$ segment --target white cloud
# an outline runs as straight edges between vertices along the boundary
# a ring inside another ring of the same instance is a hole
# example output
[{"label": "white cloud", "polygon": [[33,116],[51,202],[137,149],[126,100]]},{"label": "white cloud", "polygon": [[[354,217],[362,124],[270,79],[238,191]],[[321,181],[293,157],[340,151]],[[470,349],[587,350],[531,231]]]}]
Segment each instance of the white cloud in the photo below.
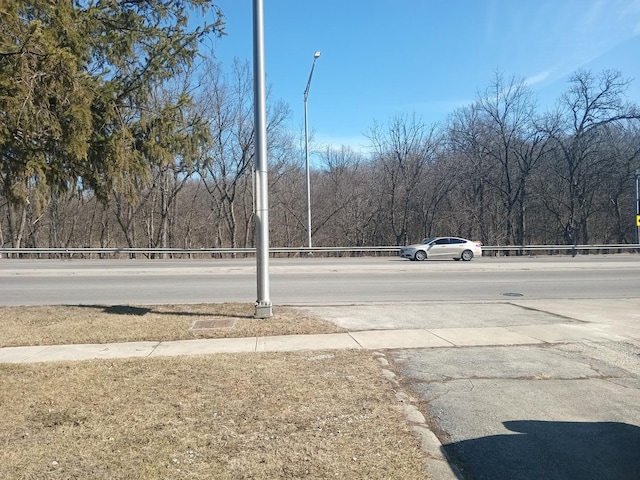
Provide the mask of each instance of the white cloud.
[{"label": "white cloud", "polygon": [[547,80],[551,77],[551,71],[547,70],[531,75],[524,80],[526,84],[532,87],[541,83]]},{"label": "white cloud", "polygon": [[318,132],[314,141],[315,145],[317,146],[316,150],[323,151],[328,147],[336,149],[339,149],[343,146],[349,147],[355,152],[365,154],[369,153],[370,148],[369,145],[369,141],[363,134],[359,136],[336,136],[324,135]]}]

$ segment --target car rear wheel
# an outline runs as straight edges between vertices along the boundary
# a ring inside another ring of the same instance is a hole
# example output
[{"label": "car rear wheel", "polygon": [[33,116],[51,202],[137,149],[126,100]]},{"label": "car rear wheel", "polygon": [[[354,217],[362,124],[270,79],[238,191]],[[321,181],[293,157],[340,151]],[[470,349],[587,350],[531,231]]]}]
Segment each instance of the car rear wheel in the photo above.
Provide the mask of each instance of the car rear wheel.
[{"label": "car rear wheel", "polygon": [[461,259],[464,261],[470,261],[473,257],[474,255],[472,251],[470,250],[464,250],[461,255]]},{"label": "car rear wheel", "polygon": [[427,256],[426,252],[420,250],[416,252],[414,256],[414,259],[418,261],[422,261],[426,260]]}]

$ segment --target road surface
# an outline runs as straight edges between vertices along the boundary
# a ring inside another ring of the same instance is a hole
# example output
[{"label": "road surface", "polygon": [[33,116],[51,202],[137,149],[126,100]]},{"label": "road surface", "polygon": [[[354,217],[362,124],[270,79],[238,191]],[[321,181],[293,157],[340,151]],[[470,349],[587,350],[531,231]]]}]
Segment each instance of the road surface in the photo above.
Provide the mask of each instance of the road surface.
[{"label": "road surface", "polygon": [[[537,299],[586,298],[624,298],[637,296],[640,291],[640,255],[622,254],[609,256],[547,257],[481,257],[468,262],[442,261],[413,262],[395,257],[271,259],[269,271],[271,299],[274,305],[310,305],[347,304],[364,302],[479,301],[499,301],[508,298]],[[258,296],[255,259],[215,260],[30,260],[0,259],[0,305],[83,304],[145,304],[231,302],[254,302]]]}]

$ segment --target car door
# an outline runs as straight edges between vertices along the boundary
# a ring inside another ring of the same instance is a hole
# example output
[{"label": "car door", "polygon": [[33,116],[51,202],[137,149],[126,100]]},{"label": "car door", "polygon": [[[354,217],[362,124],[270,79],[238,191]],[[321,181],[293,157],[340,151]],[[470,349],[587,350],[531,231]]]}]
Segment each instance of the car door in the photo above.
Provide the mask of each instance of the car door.
[{"label": "car door", "polygon": [[450,245],[451,243],[450,253],[451,257],[456,258],[461,258],[462,251],[466,249],[466,240],[459,238],[450,238]]},{"label": "car door", "polygon": [[449,242],[449,238],[437,238],[433,243],[430,249],[428,254],[430,258],[445,258],[451,256],[451,246]]}]

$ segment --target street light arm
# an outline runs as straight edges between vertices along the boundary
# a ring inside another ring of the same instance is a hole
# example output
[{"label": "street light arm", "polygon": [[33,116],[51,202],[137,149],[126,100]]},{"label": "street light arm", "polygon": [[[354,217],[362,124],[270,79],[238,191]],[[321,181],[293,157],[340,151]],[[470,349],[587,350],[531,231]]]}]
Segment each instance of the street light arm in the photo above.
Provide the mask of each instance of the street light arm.
[{"label": "street light arm", "polygon": [[314,57],[309,77],[304,93],[304,100],[307,101],[309,91],[312,79],[312,77],[317,57]]}]

